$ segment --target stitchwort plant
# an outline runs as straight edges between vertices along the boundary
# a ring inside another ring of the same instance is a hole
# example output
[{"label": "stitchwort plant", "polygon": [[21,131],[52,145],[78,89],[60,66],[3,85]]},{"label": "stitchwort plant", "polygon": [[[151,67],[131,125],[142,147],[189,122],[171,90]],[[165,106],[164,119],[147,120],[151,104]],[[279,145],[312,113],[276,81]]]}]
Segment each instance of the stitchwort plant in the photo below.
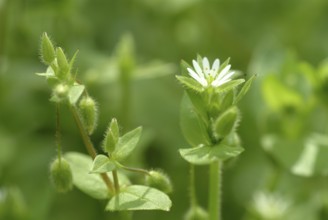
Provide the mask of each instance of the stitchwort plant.
[{"label": "stitchwort plant", "polygon": [[[171,201],[167,194],[172,191],[171,183],[167,175],[161,171],[152,170],[150,171],[138,168],[125,166],[124,162],[128,156],[132,154],[137,145],[143,129],[140,127],[123,134],[117,121],[114,117],[109,124],[108,128],[105,132],[104,139],[101,146],[103,153],[99,154],[96,150],[90,136],[96,128],[98,117],[98,105],[94,98],[89,95],[85,86],[77,80],[74,70],[74,63],[77,53],[69,60],[63,51],[61,47],[55,47],[45,32],[42,36],[41,49],[41,54],[42,62],[48,66],[46,72],[36,74],[45,78],[52,90],[51,100],[56,106],[56,129],[57,157],[51,165],[51,177],[56,189],[60,192],[66,192],[70,190],[73,185],[93,198],[101,200],[108,200],[105,210],[112,211],[151,210],[161,210],[168,211],[171,206]],[[63,155],[60,138],[60,107],[66,105],[69,107],[87,151],[88,155],[75,152],[68,152]],[[145,185],[133,185],[123,171],[128,171],[138,173],[145,177]],[[131,213],[124,212],[123,219],[129,219],[133,218]]]},{"label": "stitchwort plant", "polygon": [[[232,70],[228,60],[220,64],[219,59],[215,59],[212,66],[206,57],[197,56],[197,60],[192,61],[193,67],[184,61],[181,64],[182,75],[176,76],[179,81],[185,88],[185,93],[182,100],[181,109],[181,128],[184,135],[191,147],[180,149],[180,154],[186,161],[190,163],[190,208],[185,216],[186,220],[197,219],[204,219],[216,220],[221,219],[221,196],[222,174],[222,168],[226,160],[236,157],[245,150],[241,146],[240,140],[237,133],[237,127],[240,121],[240,112],[237,106],[238,103],[249,89],[255,76],[253,76],[245,82],[245,79],[240,78],[238,73]],[[195,176],[194,165],[209,165],[209,178],[208,211],[205,211],[198,203],[196,196],[195,183],[194,184]],[[241,83],[243,85],[240,90]]]}]

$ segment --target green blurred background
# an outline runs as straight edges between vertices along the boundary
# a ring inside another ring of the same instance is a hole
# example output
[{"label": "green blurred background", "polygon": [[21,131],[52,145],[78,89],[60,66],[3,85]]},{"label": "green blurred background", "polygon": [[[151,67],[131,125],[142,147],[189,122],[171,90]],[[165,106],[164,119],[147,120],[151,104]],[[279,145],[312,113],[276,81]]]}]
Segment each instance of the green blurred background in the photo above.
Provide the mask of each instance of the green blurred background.
[{"label": "green blurred background", "polygon": [[[240,136],[246,150],[237,160],[229,161],[225,167],[223,193],[223,215],[225,220],[239,220],[248,215],[254,192],[264,187],[266,180],[274,168],[269,158],[261,148],[261,138],[268,130],[270,123],[263,126],[263,115],[270,114],[262,95],[262,83],[267,74],[294,71],[302,60],[306,60],[309,65],[318,66],[328,54],[328,2],[324,0],[217,0],[120,0],[0,0],[0,219],[6,220],[11,219],[51,220],[60,219],[116,219],[112,215],[103,211],[105,203],[90,198],[77,189],[67,194],[57,194],[49,181],[49,163],[56,156],[55,143],[55,106],[48,101],[51,93],[45,81],[33,74],[46,70],[39,60],[39,46],[41,33],[47,32],[57,45],[63,47],[70,58],[78,48],[77,70],[79,80],[86,84],[88,91],[99,103],[100,117],[98,128],[92,138],[97,146],[101,143],[103,132],[112,117],[117,117],[125,131],[140,125],[144,127],[144,133],[137,152],[129,160],[129,164],[147,168],[161,168],[171,176],[175,191],[171,196],[173,206],[171,212],[141,211],[134,214],[135,219],[181,219],[188,208],[188,164],[179,156],[178,149],[187,146],[179,127],[179,106],[183,91],[173,75],[179,74],[179,63],[182,58],[189,63],[199,53],[212,61],[216,58],[224,59],[231,57],[232,68],[242,71],[247,77],[253,74],[258,75],[253,87],[241,104],[242,120],[240,127]],[[322,177],[302,178],[290,174],[285,168],[281,179],[281,194],[287,194],[295,201],[312,201],[313,188]],[[81,139],[68,109],[62,108],[63,150],[85,152]],[[134,70],[128,86],[120,84],[120,72],[117,66],[117,57],[126,52],[134,64]],[[207,202],[207,167],[197,167],[197,191],[201,205],[205,207]],[[300,220],[327,219],[327,208],[314,202],[304,204],[310,217],[303,216]],[[322,125],[318,131],[327,132],[326,126]],[[315,118],[312,123],[322,122],[323,118]],[[322,98],[317,103],[323,103],[328,99]],[[122,106],[127,107],[128,111],[122,111]],[[328,111],[321,111],[324,116]]]}]

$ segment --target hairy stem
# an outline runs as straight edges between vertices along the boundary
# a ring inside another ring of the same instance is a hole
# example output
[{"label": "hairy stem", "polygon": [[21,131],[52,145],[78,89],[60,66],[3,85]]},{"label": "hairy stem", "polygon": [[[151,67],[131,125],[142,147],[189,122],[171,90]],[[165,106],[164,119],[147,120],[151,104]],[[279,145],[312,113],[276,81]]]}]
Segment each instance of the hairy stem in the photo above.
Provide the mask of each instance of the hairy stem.
[{"label": "hairy stem", "polygon": [[[75,106],[70,106],[70,109],[73,115],[75,121],[77,125],[83,140],[85,146],[89,154],[93,159],[96,157],[97,153],[89,136],[87,133],[87,132],[83,125],[77,110]],[[113,194],[114,190],[114,187],[112,182],[107,175],[108,174],[103,173],[101,174],[100,174],[108,189],[111,194]]]},{"label": "hairy stem", "polygon": [[190,200],[190,204],[192,208],[196,208],[198,203],[197,200],[195,184],[195,169],[194,165],[190,164],[190,175],[189,173],[190,177],[190,184],[189,182],[190,186],[189,192]]},{"label": "hairy stem", "polygon": [[120,190],[118,177],[117,172],[118,171],[114,170],[112,172],[114,182],[115,192],[117,194],[118,194]]},{"label": "hairy stem", "polygon": [[61,162],[61,138],[60,121],[60,106],[58,103],[56,106],[56,131],[55,135],[57,148],[57,156],[60,164]]},{"label": "hairy stem", "polygon": [[222,172],[222,162],[220,161],[215,161],[217,162],[213,162],[210,166],[210,170],[209,197],[209,220],[221,220],[221,196]]}]

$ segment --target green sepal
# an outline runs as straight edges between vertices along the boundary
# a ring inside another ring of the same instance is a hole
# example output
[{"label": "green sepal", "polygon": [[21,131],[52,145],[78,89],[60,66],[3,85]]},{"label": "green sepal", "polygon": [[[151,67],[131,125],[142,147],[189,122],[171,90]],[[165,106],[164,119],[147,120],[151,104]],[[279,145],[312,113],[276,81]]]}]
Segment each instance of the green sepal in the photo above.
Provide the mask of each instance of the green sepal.
[{"label": "green sepal", "polygon": [[165,193],[171,193],[173,189],[172,184],[170,179],[164,172],[157,170],[151,170],[150,172],[149,170],[149,175],[146,176],[146,182],[145,180],[146,185],[157,189],[160,190]]},{"label": "green sepal", "polygon": [[142,131],[142,127],[139,127],[127,133],[121,137],[120,137],[118,141],[115,149],[112,153],[111,157],[118,161],[122,161],[123,160],[130,155],[135,148],[140,138]]},{"label": "green sepal", "polygon": [[218,73],[220,73],[225,67],[229,65],[230,59],[230,57],[226,59],[220,66],[218,70]]},{"label": "green sepal", "polygon": [[180,111],[180,126],[183,134],[185,138],[191,146],[197,146],[200,144],[205,144],[209,145],[211,143],[210,138],[208,134],[206,125],[196,112],[196,111],[189,97],[185,94],[184,95],[182,99]]},{"label": "green sepal", "polygon": [[195,111],[201,118],[205,124],[206,126],[208,123],[209,119],[206,108],[206,105],[203,99],[202,94],[198,93],[195,92],[190,90],[186,90],[186,94],[187,94],[193,106]]},{"label": "green sepal", "polygon": [[51,41],[47,35],[47,33],[43,33],[42,35],[41,44],[41,57],[44,64],[49,65],[54,61],[55,57],[55,50],[53,45]]},{"label": "green sepal", "polygon": [[235,94],[233,90],[232,90],[224,94],[222,94],[222,99],[219,106],[219,110],[222,112],[226,111],[226,110],[232,106],[234,102]]},{"label": "green sepal", "polygon": [[243,79],[235,79],[237,80],[232,80],[221,85],[215,88],[215,92],[218,93],[227,92],[235,88],[239,85],[245,82],[245,80]]},{"label": "green sepal", "polygon": [[193,90],[197,92],[203,92],[205,90],[203,86],[195,80],[193,78],[182,76],[177,75],[176,77],[182,85],[186,86],[189,89]]},{"label": "green sepal", "polygon": [[257,75],[254,75],[250,77],[245,83],[240,91],[236,97],[234,101],[235,104],[239,102],[245,95],[248,91],[252,83],[256,76]]},{"label": "green sepal", "polygon": [[189,77],[189,73],[187,69],[189,68],[192,69],[194,68],[186,62],[187,61],[181,60],[180,66],[181,70],[181,75],[187,77]]},{"label": "green sepal", "polygon": [[70,104],[73,105],[75,105],[83,93],[85,89],[85,86],[84,85],[76,84],[72,86],[71,87],[68,94]]},{"label": "green sepal", "polygon": [[111,121],[109,126],[105,135],[104,143],[103,144],[103,148],[105,152],[112,153],[115,149],[117,143],[119,139],[119,127],[116,119],[114,117]]},{"label": "green sepal", "polygon": [[132,185],[121,189],[121,191],[110,200],[106,207],[106,211],[116,211],[139,210],[158,210],[169,211],[172,205],[170,198],[164,193],[158,190],[153,188],[140,185]]},{"label": "green sepal", "polygon": [[190,163],[197,165],[206,165],[211,163],[215,161],[223,161],[237,156],[245,150],[242,147],[238,146],[230,146],[222,143],[214,146],[207,146],[201,145],[197,147],[193,148],[181,149],[179,150],[180,154],[184,159]]},{"label": "green sepal", "polygon": [[214,136],[220,139],[225,137],[231,133],[236,127],[239,117],[238,118],[239,112],[237,108],[238,107],[233,106],[220,115],[215,121],[213,125]]},{"label": "green sepal", "polygon": [[114,161],[113,161],[108,157],[104,155],[97,155],[94,160],[92,166],[91,171],[89,172],[94,173],[104,173],[112,171],[117,168],[115,164]]},{"label": "green sepal", "polygon": [[56,50],[57,61],[58,65],[58,70],[56,71],[57,77],[63,80],[68,80],[69,78],[69,64],[65,54],[64,53],[62,49],[63,48],[58,47]]}]

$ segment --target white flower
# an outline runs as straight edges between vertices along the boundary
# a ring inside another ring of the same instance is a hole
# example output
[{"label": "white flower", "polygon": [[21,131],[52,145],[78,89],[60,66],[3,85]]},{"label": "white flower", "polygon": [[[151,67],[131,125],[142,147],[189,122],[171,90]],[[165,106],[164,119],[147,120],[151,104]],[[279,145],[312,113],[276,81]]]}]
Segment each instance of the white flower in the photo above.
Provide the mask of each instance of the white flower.
[{"label": "white flower", "polygon": [[228,65],[219,72],[218,71],[220,66],[220,62],[219,59],[215,59],[211,69],[208,59],[205,56],[202,61],[202,65],[203,69],[202,69],[199,64],[196,60],[192,60],[194,69],[188,68],[187,69],[189,73],[189,75],[202,85],[204,87],[212,86],[213,87],[218,87],[230,81],[231,81],[231,76],[235,73],[234,71],[230,71],[231,65]]},{"label": "white flower", "polygon": [[290,207],[291,203],[287,200],[279,195],[265,192],[257,192],[254,197],[253,206],[254,210],[264,219],[267,220],[271,220],[282,219],[287,212]]}]

